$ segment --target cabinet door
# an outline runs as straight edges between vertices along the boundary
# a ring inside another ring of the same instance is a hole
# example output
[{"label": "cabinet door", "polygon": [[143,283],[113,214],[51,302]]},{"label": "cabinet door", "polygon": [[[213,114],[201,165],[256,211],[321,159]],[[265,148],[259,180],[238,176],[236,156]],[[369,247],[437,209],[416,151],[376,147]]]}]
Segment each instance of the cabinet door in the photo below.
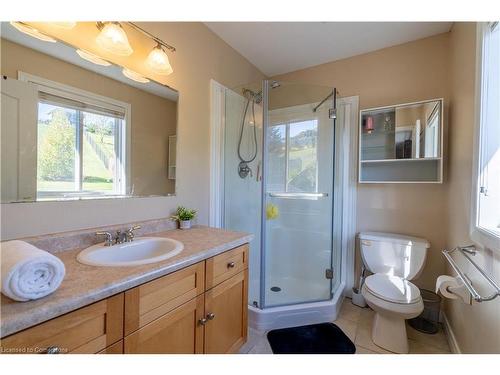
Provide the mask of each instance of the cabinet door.
[{"label": "cabinet door", "polygon": [[246,342],[247,336],[247,298],[248,268],[218,285],[205,293],[205,317],[207,321],[205,325],[205,353],[212,354],[235,353]]},{"label": "cabinet door", "polygon": [[81,353],[90,354],[99,352],[120,340],[123,336],[123,292],[107,299],[82,308],[2,339],[1,344],[3,353],[43,353],[47,352],[60,353]]},{"label": "cabinet door", "polygon": [[111,345],[97,353],[98,354],[123,354],[123,340],[121,340],[116,343]]},{"label": "cabinet door", "polygon": [[199,321],[204,317],[204,296],[200,295],[148,324],[124,338],[124,353],[129,354],[194,354],[203,352],[203,326]]}]

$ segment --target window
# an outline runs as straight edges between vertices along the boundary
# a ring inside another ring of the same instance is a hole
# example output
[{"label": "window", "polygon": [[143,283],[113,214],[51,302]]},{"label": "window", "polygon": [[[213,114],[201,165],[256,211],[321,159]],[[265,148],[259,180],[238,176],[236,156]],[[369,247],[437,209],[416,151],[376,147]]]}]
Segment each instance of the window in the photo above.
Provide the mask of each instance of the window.
[{"label": "window", "polygon": [[270,171],[268,185],[270,191],[291,192],[317,192],[318,171],[317,168],[318,163],[317,156],[318,124],[318,119],[312,119],[310,120],[274,125],[270,127],[268,138],[268,145],[269,155],[268,159]]},{"label": "window", "polygon": [[429,157],[434,157],[434,158],[438,157],[439,122],[440,124],[438,104],[434,109],[432,113],[427,122],[427,128],[425,132],[425,150],[424,154],[426,158]]},{"label": "window", "polygon": [[472,238],[481,245],[494,249],[500,250],[500,68],[500,28],[497,23],[485,23],[480,25],[479,36],[482,43],[479,43],[481,67],[479,79],[480,84],[478,92],[477,121],[475,163],[475,167],[473,207]]},{"label": "window", "polygon": [[37,162],[37,199],[110,196],[114,195],[126,195],[127,187],[126,172],[127,160],[126,131],[128,108],[126,104],[121,105],[113,99],[106,98],[36,77],[29,76],[26,80],[38,84]]}]

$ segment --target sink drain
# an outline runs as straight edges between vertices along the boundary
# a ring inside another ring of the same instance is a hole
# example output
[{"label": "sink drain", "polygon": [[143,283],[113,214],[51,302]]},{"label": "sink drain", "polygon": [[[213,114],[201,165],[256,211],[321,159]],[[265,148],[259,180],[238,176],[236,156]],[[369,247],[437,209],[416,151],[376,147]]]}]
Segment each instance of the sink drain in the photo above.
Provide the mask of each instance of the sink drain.
[{"label": "sink drain", "polygon": [[274,286],[270,288],[271,291],[276,292],[280,292],[281,290],[281,288],[277,286]]}]

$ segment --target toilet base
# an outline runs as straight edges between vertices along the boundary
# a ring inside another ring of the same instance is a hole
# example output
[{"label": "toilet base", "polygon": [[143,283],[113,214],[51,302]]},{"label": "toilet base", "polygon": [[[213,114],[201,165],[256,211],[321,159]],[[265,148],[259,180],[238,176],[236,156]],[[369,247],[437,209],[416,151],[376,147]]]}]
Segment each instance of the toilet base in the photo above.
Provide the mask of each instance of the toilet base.
[{"label": "toilet base", "polygon": [[372,341],[378,346],[382,348],[395,353],[406,354],[409,352],[409,348],[406,330],[405,319],[392,315],[381,314],[377,312],[374,316],[372,330]]}]

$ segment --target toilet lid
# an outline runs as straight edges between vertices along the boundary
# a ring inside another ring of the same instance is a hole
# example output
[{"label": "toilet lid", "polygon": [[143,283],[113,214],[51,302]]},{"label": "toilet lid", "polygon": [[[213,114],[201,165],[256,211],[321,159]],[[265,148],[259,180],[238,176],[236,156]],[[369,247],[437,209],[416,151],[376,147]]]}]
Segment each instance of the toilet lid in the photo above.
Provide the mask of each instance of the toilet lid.
[{"label": "toilet lid", "polygon": [[397,303],[407,304],[417,302],[420,298],[420,293],[418,287],[417,287],[409,281],[396,276],[381,274],[375,274],[366,278],[365,283],[365,287],[374,295],[384,300]]}]

